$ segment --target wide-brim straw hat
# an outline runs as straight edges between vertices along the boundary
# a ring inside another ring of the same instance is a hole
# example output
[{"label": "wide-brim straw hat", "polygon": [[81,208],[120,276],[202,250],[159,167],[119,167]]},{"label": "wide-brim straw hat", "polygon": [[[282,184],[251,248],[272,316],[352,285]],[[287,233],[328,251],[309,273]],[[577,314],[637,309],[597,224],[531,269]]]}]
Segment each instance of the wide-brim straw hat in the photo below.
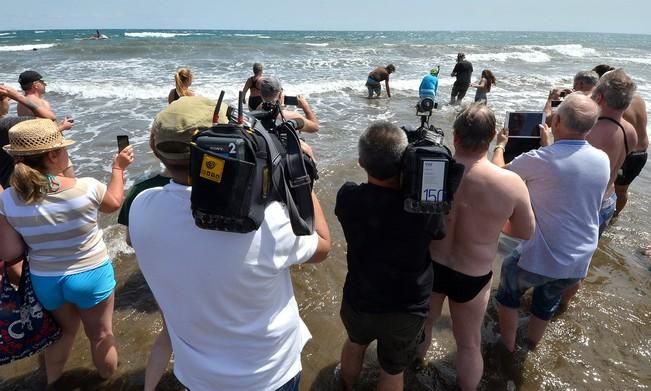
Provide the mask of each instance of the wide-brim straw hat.
[{"label": "wide-brim straw hat", "polygon": [[3,146],[4,151],[13,156],[22,156],[35,155],[62,148],[74,144],[74,141],[65,139],[54,121],[47,119],[34,119],[21,122],[15,125],[9,129],[8,134],[9,144]]}]

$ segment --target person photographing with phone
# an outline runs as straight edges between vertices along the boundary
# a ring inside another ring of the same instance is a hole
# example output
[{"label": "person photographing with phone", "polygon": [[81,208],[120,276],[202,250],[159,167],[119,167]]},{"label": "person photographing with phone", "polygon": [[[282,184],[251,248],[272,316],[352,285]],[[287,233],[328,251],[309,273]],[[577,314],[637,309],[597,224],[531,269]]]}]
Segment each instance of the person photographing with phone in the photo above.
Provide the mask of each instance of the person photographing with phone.
[{"label": "person photographing with phone", "polygon": [[108,186],[92,178],[70,178],[60,174],[69,162],[67,148],[75,142],[64,138],[54,122],[49,119],[33,119],[18,123],[9,130],[9,144],[3,147],[17,162],[10,180],[11,187],[0,194],[0,259],[15,259],[28,252],[32,283],[37,297],[43,306],[52,313],[62,330],[61,338],[47,348],[44,355],[47,383],[52,384],[61,376],[81,322],[89,341],[92,360],[101,377],[108,378],[116,371],[118,362],[116,343],[112,330],[115,279],[113,269],[98,221],[98,213],[112,213],[122,205],[124,185],[124,171],[134,160],[133,148],[127,147],[112,158],[110,182]]},{"label": "person photographing with phone", "polygon": [[295,105],[303,111],[305,115],[300,114],[299,112],[283,108],[280,113],[285,120],[293,120],[297,121],[298,126],[296,130],[309,133],[315,133],[319,131],[320,126],[319,121],[306,99],[301,95],[293,97],[283,95],[283,90],[280,81],[274,77],[266,77],[260,80],[260,91],[263,102],[257,107],[260,111],[266,103],[270,103],[274,104],[279,102],[284,105]]}]

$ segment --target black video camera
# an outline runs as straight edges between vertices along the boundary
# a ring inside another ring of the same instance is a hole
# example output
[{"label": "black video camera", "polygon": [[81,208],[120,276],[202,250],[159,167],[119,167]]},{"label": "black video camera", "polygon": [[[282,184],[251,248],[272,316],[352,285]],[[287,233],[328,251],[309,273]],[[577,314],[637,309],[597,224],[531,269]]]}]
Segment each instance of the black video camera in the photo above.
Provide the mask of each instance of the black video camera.
[{"label": "black video camera", "polygon": [[416,114],[421,117],[421,125],[416,130],[405,126],[401,127],[406,133],[409,143],[403,155],[402,164],[401,181],[404,198],[404,208],[406,212],[428,214],[432,215],[430,221],[430,229],[434,239],[442,239],[446,233],[444,216],[449,213],[454,195],[461,181],[464,171],[464,166],[453,159],[450,149],[443,144],[444,133],[441,129],[429,124],[429,120],[435,105],[431,98],[425,98],[418,101]]},{"label": "black video camera", "polygon": [[[273,201],[280,201],[286,205],[295,235],[311,235],[314,230],[314,213],[311,195],[313,177],[307,171],[294,123],[284,121],[271,132],[266,130],[262,122],[250,117],[250,122],[244,120],[240,95],[237,117],[233,116],[234,110],[229,110],[228,124],[217,124],[211,128],[200,132],[193,137],[190,169],[192,181],[191,203],[193,216],[198,227],[208,229],[244,233],[258,229],[262,223],[266,206]],[[215,112],[217,117],[224,93],[221,93]],[[213,118],[213,122],[217,123],[219,118]],[[284,134],[284,141],[279,137]]]}]

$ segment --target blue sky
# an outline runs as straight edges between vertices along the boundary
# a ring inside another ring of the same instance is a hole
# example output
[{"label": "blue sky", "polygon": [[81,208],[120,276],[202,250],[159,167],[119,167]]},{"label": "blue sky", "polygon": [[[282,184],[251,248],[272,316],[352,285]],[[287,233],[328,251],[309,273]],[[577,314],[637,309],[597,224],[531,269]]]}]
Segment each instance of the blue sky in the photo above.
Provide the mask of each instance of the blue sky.
[{"label": "blue sky", "polygon": [[320,0],[316,1],[278,0],[101,0],[3,0],[0,30],[31,29],[107,29],[111,28],[160,29],[328,30],[459,30],[562,31],[632,33],[651,34],[651,23],[647,22],[651,11],[651,0],[620,0],[615,2],[602,0],[450,0],[446,1],[422,0]]}]

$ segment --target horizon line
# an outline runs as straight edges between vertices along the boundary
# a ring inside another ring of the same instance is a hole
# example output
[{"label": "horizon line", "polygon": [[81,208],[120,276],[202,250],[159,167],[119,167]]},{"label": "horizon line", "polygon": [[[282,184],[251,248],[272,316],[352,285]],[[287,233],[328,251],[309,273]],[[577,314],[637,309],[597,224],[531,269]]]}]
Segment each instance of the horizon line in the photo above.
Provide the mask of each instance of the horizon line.
[{"label": "horizon line", "polygon": [[0,30],[0,32],[15,32],[48,30],[53,31],[82,31],[86,30],[90,31],[97,30],[142,30],[165,31],[176,31],[180,30],[189,31],[240,31],[263,32],[392,32],[434,33],[438,32],[445,33],[479,33],[483,32],[502,33],[551,33],[574,34],[608,34],[631,35],[639,35],[646,36],[651,35],[651,33],[610,32],[596,31],[563,31],[541,30],[396,30],[392,29],[382,30],[363,29],[359,30],[331,29],[314,30],[292,29],[251,29],[229,28],[212,29],[208,28],[185,28],[181,27],[177,28],[127,27],[112,27],[100,28],[95,27],[91,28],[37,28]]}]

